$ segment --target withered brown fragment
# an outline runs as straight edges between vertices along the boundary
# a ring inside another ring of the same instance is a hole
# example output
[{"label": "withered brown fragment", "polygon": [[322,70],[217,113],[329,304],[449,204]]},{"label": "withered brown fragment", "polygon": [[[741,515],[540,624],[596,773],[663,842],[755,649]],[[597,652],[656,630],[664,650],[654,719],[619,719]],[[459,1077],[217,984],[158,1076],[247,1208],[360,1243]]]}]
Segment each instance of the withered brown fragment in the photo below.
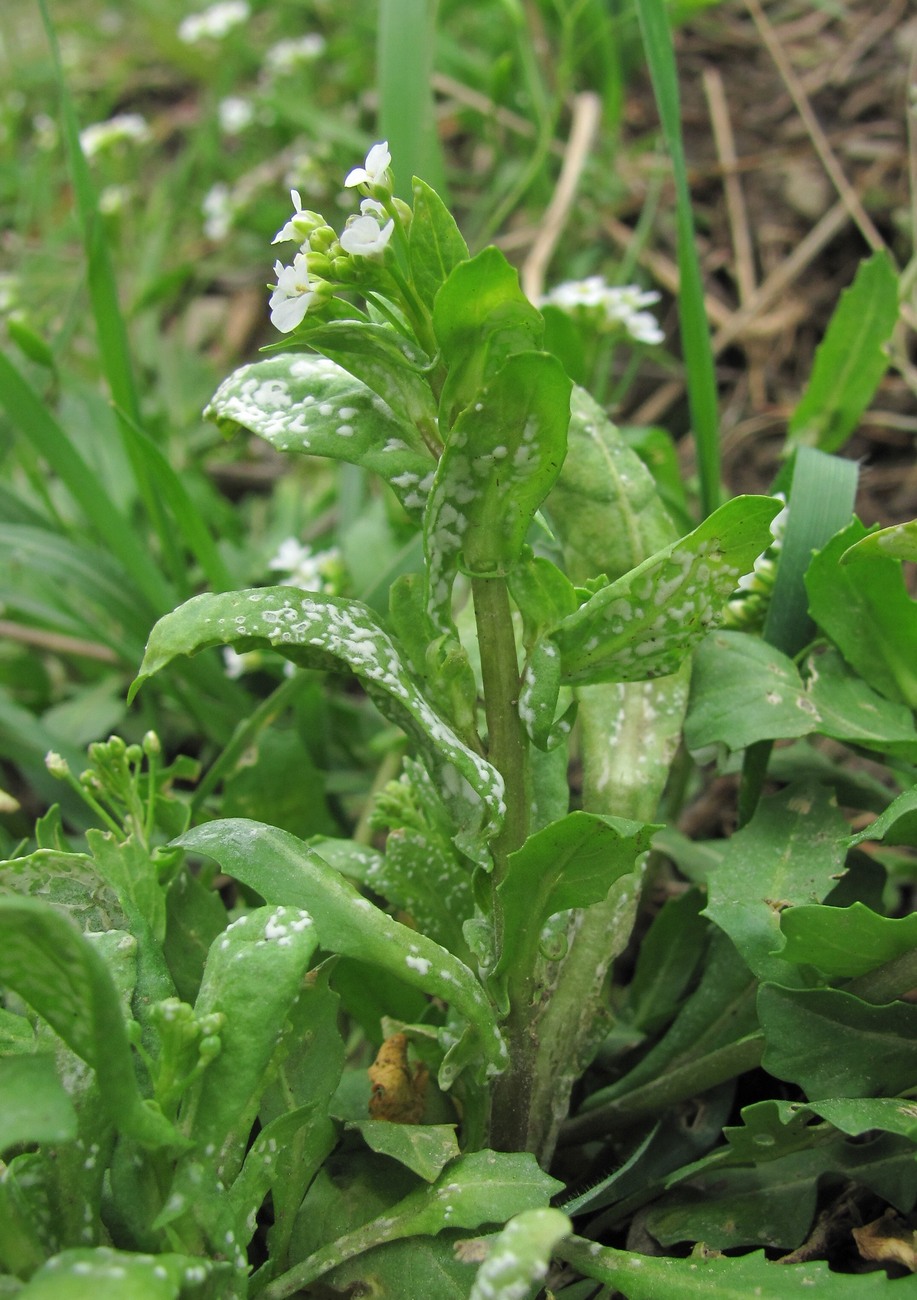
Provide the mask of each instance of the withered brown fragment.
[{"label": "withered brown fragment", "polygon": [[397,1033],[384,1041],[374,1062],[368,1069],[371,1085],[369,1111],[371,1118],[397,1123],[419,1123],[423,1115],[429,1071],[422,1062],[416,1063],[412,1073],[408,1060],[408,1039],[403,1033]]}]

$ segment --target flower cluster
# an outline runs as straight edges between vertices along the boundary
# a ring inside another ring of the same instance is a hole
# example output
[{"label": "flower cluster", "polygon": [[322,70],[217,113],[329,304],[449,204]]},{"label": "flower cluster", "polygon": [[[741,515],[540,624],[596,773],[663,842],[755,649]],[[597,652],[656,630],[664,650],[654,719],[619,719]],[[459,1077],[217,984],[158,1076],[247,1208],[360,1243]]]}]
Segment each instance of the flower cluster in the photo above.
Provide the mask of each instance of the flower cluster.
[{"label": "flower cluster", "polygon": [[351,169],[344,182],[345,188],[358,188],[363,195],[359,214],[349,217],[339,238],[321,215],[303,208],[299,191],[291,190],[294,213],[273,239],[273,243],[297,242],[300,247],[289,266],[277,261],[274,267],[276,281],[270,299],[271,322],[279,331],[286,333],[298,328],[308,312],[328,301],[336,284],[346,284],[355,278],[354,259],[381,260],[395,229],[397,209],[392,195],[391,158],[386,142],[379,142],[369,150],[363,166]]},{"label": "flower cluster", "polygon": [[118,143],[125,141],[139,143],[147,141],[150,137],[150,130],[144,116],[134,113],[116,114],[108,120],[86,126],[80,133],[80,144],[86,157],[91,158]]},{"label": "flower cluster", "polygon": [[654,316],[643,309],[659,301],[660,295],[654,291],[645,291],[636,286],[609,286],[602,276],[592,276],[578,281],[569,281],[557,285],[542,298],[542,305],[553,305],[573,315],[584,315],[596,321],[606,330],[623,329],[635,341],[647,344],[658,344],[664,341],[664,335]]},{"label": "flower cluster", "polygon": [[234,27],[246,21],[250,15],[250,7],[246,0],[220,0],[203,11],[189,15],[181,22],[178,31],[179,39],[186,44],[195,44],[206,39],[217,40],[222,39]]}]

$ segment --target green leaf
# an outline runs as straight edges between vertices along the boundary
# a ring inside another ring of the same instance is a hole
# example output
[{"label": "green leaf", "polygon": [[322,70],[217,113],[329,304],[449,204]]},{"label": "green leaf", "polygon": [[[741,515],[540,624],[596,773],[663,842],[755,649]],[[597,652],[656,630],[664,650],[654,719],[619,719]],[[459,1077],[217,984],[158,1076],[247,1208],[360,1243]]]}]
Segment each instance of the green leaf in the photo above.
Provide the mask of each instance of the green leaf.
[{"label": "green leaf", "polygon": [[[287,833],[259,823],[240,821],[215,821],[188,831],[178,842],[182,847],[215,858],[228,872],[272,902],[307,909],[313,917],[322,947],[382,968],[404,981],[448,1002],[476,1028],[485,1058],[499,1069],[505,1065],[505,1048],[495,1022],[493,1011],[474,975],[464,964],[426,936],[399,923],[366,900],[313,850]],[[442,1087],[451,1080],[446,1065],[440,1075]]]},{"label": "green leaf", "polygon": [[682,1002],[707,945],[709,926],[700,913],[704,897],[699,890],[692,889],[668,899],[655,917],[640,945],[633,978],[627,989],[627,999],[621,1014],[627,1026],[648,1033],[654,1033],[675,1014]]},{"label": "green leaf", "polygon": [[527,352],[512,355],[475,395],[475,401],[460,414],[437,468],[424,522],[424,543],[427,560],[428,612],[436,627],[446,633],[451,626],[450,602],[452,583],[461,557],[472,574],[506,573],[518,562],[529,524],[558,476],[566,451],[570,383],[558,361],[547,353]]},{"label": "green leaf", "polygon": [[572,1232],[572,1224],[566,1215],[555,1209],[543,1208],[523,1212],[509,1221],[490,1246],[487,1257],[480,1267],[468,1300],[517,1300],[528,1293],[527,1289],[545,1277],[554,1248],[560,1240]]},{"label": "green leaf", "polygon": [[416,445],[418,433],[430,446],[438,446],[440,438],[437,428],[436,405],[424,371],[430,359],[390,325],[345,319],[318,325],[303,336],[303,341],[321,353],[329,373],[332,363],[340,366],[384,402],[399,426],[401,439],[406,437]]},{"label": "green leaf", "polygon": [[914,1102],[896,1098],[853,1098],[828,1099],[809,1104],[805,1109],[824,1119],[843,1132],[858,1137],[874,1129],[897,1134],[917,1143],[917,1106]]},{"label": "green leaf", "polygon": [[815,966],[829,977],[854,978],[917,948],[917,912],[901,918],[883,917],[858,901],[849,907],[799,906],[784,911],[779,920],[786,944],[779,954],[783,960]]},{"label": "green leaf", "polygon": [[857,519],[815,555],[805,578],[812,616],[835,643],[847,661],[874,688],[890,699],[905,702],[911,709],[917,707],[917,675],[912,647],[917,643],[917,606],[908,594],[902,577],[900,561],[885,557],[840,564],[840,558],[867,532]]},{"label": "green leaf", "polygon": [[365,1120],[348,1126],[360,1132],[364,1140],[373,1151],[396,1160],[429,1183],[434,1183],[445,1165],[460,1154],[454,1125],[426,1125],[397,1123],[384,1120]]},{"label": "green leaf", "polygon": [[475,1229],[487,1223],[502,1223],[522,1211],[544,1207],[548,1199],[563,1186],[540,1170],[533,1156],[525,1153],[502,1153],[484,1150],[462,1156],[447,1165],[433,1185],[415,1190],[381,1216],[322,1249],[268,1285],[263,1293],[264,1300],[284,1300],[345,1260],[386,1242],[418,1235],[434,1236],[445,1229]]},{"label": "green leaf", "polygon": [[780,917],[784,908],[800,904],[820,902],[833,887],[844,868],[843,835],[847,825],[831,798],[821,786],[800,784],[760,800],[753,819],[729,840],[721,863],[711,871],[708,881],[708,902],[704,914],[727,933],[754,974],[760,978],[775,977],[785,981],[792,974],[773,953],[781,947]]},{"label": "green leaf", "polygon": [[584,583],[603,573],[613,582],[675,540],[675,528],[661,501],[653,477],[600,406],[581,387],[573,387],[567,457],[544,508],[562,544],[565,570],[572,583]]},{"label": "green leaf", "polygon": [[[508,577],[510,592],[523,617],[526,644],[534,644],[542,634],[555,626],[567,616],[575,612],[578,606],[576,591],[569,579],[555,564],[545,558],[525,553],[520,563],[515,565]],[[556,494],[558,484],[552,490],[552,498]]]},{"label": "green leaf", "polygon": [[790,989],[767,983],[760,987],[757,1002],[759,1020],[766,1039],[763,1067],[776,1077],[797,1083],[814,1102],[825,1098],[890,1095],[912,1087],[917,1073],[917,1007],[901,1002],[876,1007],[838,989]]},{"label": "green leaf", "polygon": [[553,638],[561,651],[564,680],[574,682],[633,681],[674,673],[690,650],[718,618],[721,607],[735,589],[739,576],[746,572],[771,539],[768,526],[780,507],[777,501],[764,497],[737,497],[720,508],[693,532],[651,557],[616,582],[602,588],[556,628]]},{"label": "green leaf", "polygon": [[259,435],[278,450],[327,457],[360,466],[380,476],[392,488],[407,511],[418,519],[425,505],[434,466],[413,425],[398,419],[369,387],[327,358],[298,353],[282,354],[241,367],[220,385],[204,414],[226,428],[241,427]]},{"label": "green leaf", "polygon": [[72,1141],[77,1135],[77,1118],[70,1098],[59,1079],[54,1056],[47,1054],[0,1056],[0,1151],[5,1152],[18,1144],[45,1142],[54,1143]]},{"label": "green leaf", "polygon": [[840,557],[840,563],[845,564],[861,559],[881,557],[913,562],[917,562],[917,520],[910,520],[872,532],[848,548]]},{"label": "green leaf", "polygon": [[307,910],[281,904],[242,914],[212,943],[195,1007],[196,1018],[214,1014],[224,1017],[219,1033],[221,1048],[187,1098],[183,1110],[183,1124],[188,1125],[188,1113],[194,1118],[190,1130],[199,1150],[214,1146],[219,1178],[233,1177],[241,1157],[265,1087],[267,1071],[319,940],[318,929]]},{"label": "green leaf", "polygon": [[543,925],[555,913],[601,902],[618,879],[635,868],[637,857],[648,848],[655,826],[617,818],[576,811],[529,837],[522,848],[508,856],[506,875],[497,888],[502,910],[502,949],[492,979],[505,978],[511,968],[530,969]]},{"label": "green leaf", "polygon": [[699,1250],[686,1259],[660,1258],[602,1247],[579,1238],[574,1238],[559,1249],[560,1255],[586,1275],[619,1288],[628,1300],[743,1300],[802,1300],[822,1296],[830,1300],[869,1300],[885,1287],[890,1295],[898,1284],[882,1273],[855,1275],[839,1274],[820,1261],[797,1265],[786,1265],[768,1260],[762,1250],[735,1258],[716,1255]]},{"label": "green leaf", "polygon": [[846,665],[840,654],[830,648],[807,658],[804,668],[807,676],[806,689],[819,720],[817,729],[823,734],[846,743],[878,751],[882,754],[917,762],[917,732],[912,711],[905,705],[888,699],[873,689]]},{"label": "green leaf", "polygon": [[758,637],[746,633],[721,630],[711,634],[700,643],[694,660],[689,708],[685,724],[685,742],[692,751],[723,743],[732,751],[740,750],[759,740],[803,736],[813,731],[819,723],[814,707],[807,696],[799,672],[791,659]]},{"label": "green leaf", "polygon": [[298,665],[340,670],[343,665],[355,672],[384,714],[399,725],[417,743],[431,769],[457,827],[456,844],[482,865],[487,861],[483,840],[494,832],[503,816],[502,781],[495,769],[463,743],[429,705],[403,664],[400,652],[371,611],[357,602],[298,591],[287,587],[269,587],[230,593],[199,595],[160,620],[152,630],[140,672],[130,692],[178,655],[191,654],[212,645],[227,644],[239,649],[270,645]]},{"label": "green leaf", "polygon": [[448,209],[434,189],[415,176],[413,182],[413,214],[409,235],[410,268],[415,287],[424,303],[431,309],[441,286],[458,264],[468,258],[468,249],[455,221]]},{"label": "green leaf", "polygon": [[436,297],[433,319],[435,333],[449,371],[440,402],[441,421],[444,428],[451,428],[458,414],[477,399],[477,395],[512,354],[540,349],[544,329],[542,317],[521,291],[517,272],[498,249],[490,246],[474,257],[455,266]]},{"label": "green leaf", "polygon": [[120,999],[105,962],[94,947],[70,923],[42,903],[26,898],[0,898],[0,982],[23,997],[80,1058],[95,1069],[99,1090],[108,1115],[121,1132],[151,1145],[181,1144],[181,1140],[160,1112],[142,1100],[138,1087]]},{"label": "green leaf", "polygon": [[219,1266],[199,1257],[164,1253],[156,1255],[140,1254],[103,1247],[67,1249],[49,1259],[18,1294],[25,1300],[86,1300],[90,1296],[95,1300],[178,1300],[208,1294],[207,1279],[212,1273],[220,1271]]},{"label": "green leaf", "polygon": [[851,848],[868,841],[883,841],[888,844],[917,844],[917,785],[899,795],[862,831],[850,837],[846,844]]},{"label": "green leaf", "polygon": [[457,1234],[445,1233],[435,1238],[414,1238],[385,1243],[341,1264],[331,1272],[327,1280],[336,1292],[358,1296],[361,1292],[375,1300],[404,1300],[408,1297],[429,1297],[436,1300],[467,1300],[475,1265],[456,1256]]},{"label": "green leaf", "polygon": [[898,281],[889,256],[882,250],[861,263],[851,286],[843,292],[816,355],[808,387],[790,419],[788,436],[791,443],[811,444],[829,452],[840,448],[852,433],[873,396],[888,366],[888,358],[885,348],[898,319]]}]

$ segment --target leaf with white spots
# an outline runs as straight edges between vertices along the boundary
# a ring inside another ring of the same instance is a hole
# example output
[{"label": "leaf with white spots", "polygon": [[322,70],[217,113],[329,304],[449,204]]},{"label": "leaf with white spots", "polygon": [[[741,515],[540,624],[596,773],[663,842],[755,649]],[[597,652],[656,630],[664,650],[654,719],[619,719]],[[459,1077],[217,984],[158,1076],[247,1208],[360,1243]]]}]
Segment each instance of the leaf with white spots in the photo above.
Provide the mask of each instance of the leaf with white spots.
[{"label": "leaf with white spots", "polygon": [[485,1224],[501,1224],[523,1211],[545,1208],[550,1197],[564,1186],[541,1170],[532,1154],[482,1150],[461,1156],[447,1165],[434,1184],[415,1190],[377,1218],[318,1251],[269,1284],[262,1293],[264,1300],[281,1300],[299,1293],[317,1278],[350,1259],[384,1243],[417,1236],[434,1236],[447,1229],[473,1230]]},{"label": "leaf with white spots", "polygon": [[525,352],[511,356],[458,418],[437,468],[424,521],[424,540],[428,571],[428,610],[437,629],[445,633],[451,625],[450,604],[452,585],[461,559],[473,574],[507,573],[519,561],[530,522],[558,476],[565,456],[571,384],[558,361],[547,353]]},{"label": "leaf with white spots", "polygon": [[545,1278],[552,1253],[557,1243],[572,1232],[572,1223],[566,1215],[553,1208],[540,1208],[523,1212],[510,1220],[491,1245],[486,1259],[480,1267],[468,1300],[526,1300],[534,1284]]},{"label": "leaf with white spots", "polygon": [[494,768],[460,741],[416,687],[397,647],[368,608],[355,601],[302,592],[291,587],[270,587],[236,592],[198,595],[158,621],[151,632],[144,659],[131,693],[147,678],[179,655],[190,654],[214,645],[229,645],[239,651],[269,645],[300,666],[353,671],[385,715],[400,726],[419,747],[456,827],[455,844],[479,864],[488,865],[485,841],[499,826],[504,811],[502,780]]},{"label": "leaf with white spots", "polygon": [[222,383],[204,413],[225,428],[243,428],[259,435],[279,451],[322,456],[361,466],[388,482],[407,511],[417,518],[423,510],[435,465],[412,424],[397,418],[387,404],[364,383],[327,358],[300,353],[285,353],[241,367]]},{"label": "leaf with white spots", "polygon": [[62,1251],[48,1259],[23,1288],[21,1295],[29,1300],[84,1300],[90,1296],[95,1300],[178,1300],[179,1296],[192,1300],[197,1296],[216,1294],[208,1284],[214,1274],[222,1274],[226,1267],[200,1257],[166,1253],[154,1255],[117,1250],[101,1246],[94,1248],[75,1248]]},{"label": "leaf with white spots", "polygon": [[[209,822],[188,832],[177,841],[182,847],[214,858],[228,872],[271,902],[308,910],[323,948],[379,967],[453,1006],[469,1023],[476,1033],[480,1054],[496,1071],[506,1066],[505,1048],[491,1007],[476,977],[465,964],[425,935],[401,924],[369,901],[305,843],[288,833],[252,820],[230,819]],[[439,1074],[443,1087],[454,1078],[448,1056]]]},{"label": "leaf with white spots", "polygon": [[687,655],[719,618],[721,610],[743,575],[772,540],[768,525],[781,508],[781,502],[768,497],[742,496],[723,505],[690,534],[652,556],[612,584],[602,588],[554,630],[553,639],[562,653],[563,680],[572,683],[643,680],[674,673]]}]

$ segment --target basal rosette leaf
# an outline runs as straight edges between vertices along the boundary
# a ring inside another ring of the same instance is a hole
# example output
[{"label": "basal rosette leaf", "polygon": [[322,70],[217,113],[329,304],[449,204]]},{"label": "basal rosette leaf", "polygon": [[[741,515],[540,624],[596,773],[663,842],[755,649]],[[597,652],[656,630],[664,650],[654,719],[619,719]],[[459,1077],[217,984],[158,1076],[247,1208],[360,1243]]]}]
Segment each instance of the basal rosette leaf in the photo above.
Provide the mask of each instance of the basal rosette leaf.
[{"label": "basal rosette leaf", "polygon": [[424,508],[435,464],[424,447],[414,425],[403,419],[398,419],[386,402],[365,383],[328,358],[290,352],[242,366],[221,384],[204,413],[222,426],[246,428],[280,451],[322,456],[362,466],[388,482],[406,510],[416,518]]},{"label": "basal rosette leaf", "polygon": [[[449,1003],[473,1027],[482,1056],[495,1071],[505,1066],[505,1048],[491,1007],[476,977],[465,964],[425,935],[399,923],[368,900],[306,844],[287,832],[250,820],[228,819],[207,823],[188,832],[177,841],[182,847],[214,858],[230,874],[257,891],[271,903],[303,908],[312,916],[322,948],[385,969],[399,979]],[[448,1059],[439,1075],[443,1087],[452,1080]]]},{"label": "basal rosette leaf", "polygon": [[450,602],[452,583],[461,560],[473,574],[506,573],[518,562],[531,519],[557,479],[565,456],[571,385],[558,361],[546,353],[526,352],[512,355],[459,416],[438,465],[424,521],[424,541],[428,570],[428,610],[435,627],[444,634],[451,627]]},{"label": "basal rosette leaf", "polygon": [[133,689],[176,657],[221,644],[244,649],[268,644],[298,665],[354,672],[384,714],[399,725],[415,741],[435,779],[455,824],[457,846],[482,865],[487,865],[485,841],[498,828],[503,812],[503,782],[494,768],[460,741],[448,725],[437,715],[415,685],[402,660],[400,651],[369,609],[358,602],[299,591],[289,587],[269,587],[221,594],[203,593],[159,620],[152,630],[144,659]]},{"label": "basal rosette leaf", "polygon": [[572,683],[643,680],[675,672],[691,649],[719,619],[720,610],[735,589],[739,577],[746,573],[771,540],[769,525],[782,506],[779,501],[766,497],[746,496],[733,499],[709,516],[695,531],[642,562],[638,567],[596,593],[554,630],[553,639],[561,652],[564,681]]}]

